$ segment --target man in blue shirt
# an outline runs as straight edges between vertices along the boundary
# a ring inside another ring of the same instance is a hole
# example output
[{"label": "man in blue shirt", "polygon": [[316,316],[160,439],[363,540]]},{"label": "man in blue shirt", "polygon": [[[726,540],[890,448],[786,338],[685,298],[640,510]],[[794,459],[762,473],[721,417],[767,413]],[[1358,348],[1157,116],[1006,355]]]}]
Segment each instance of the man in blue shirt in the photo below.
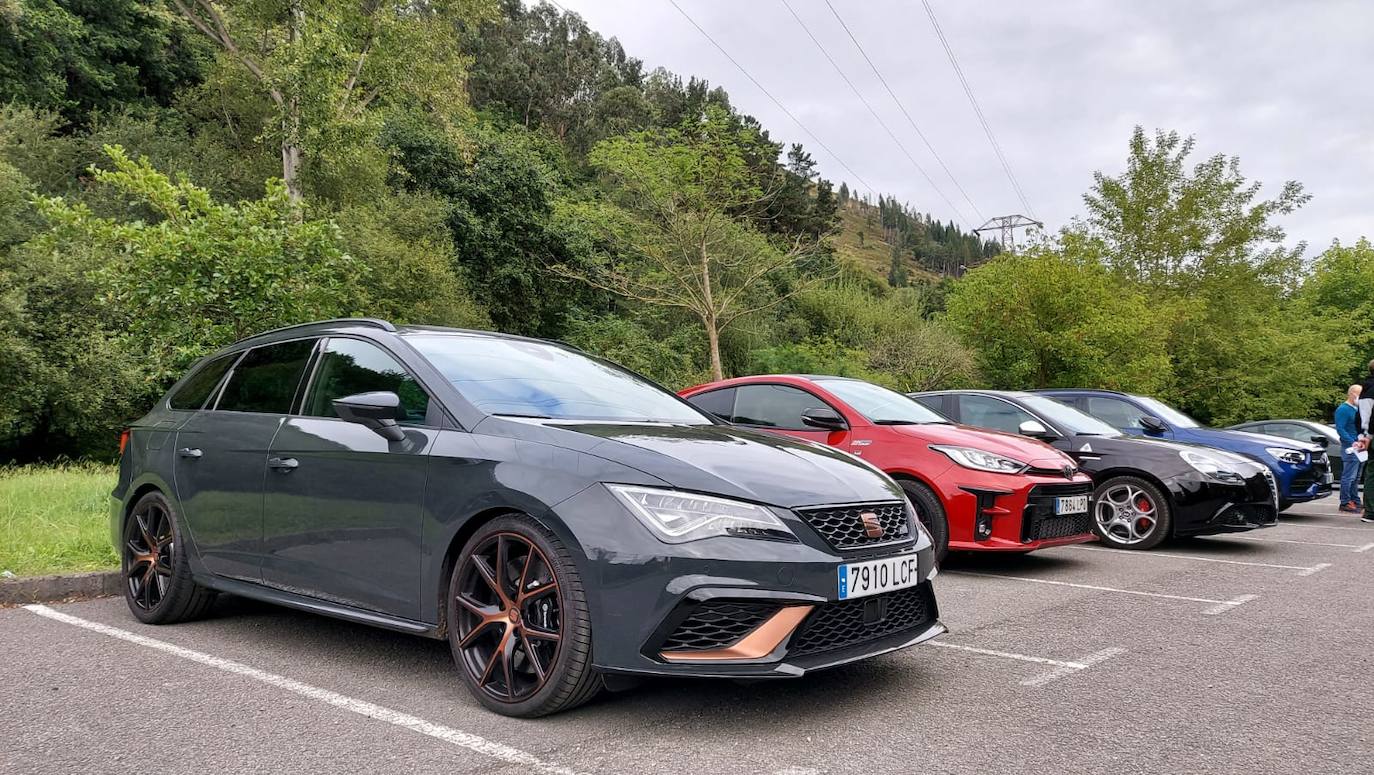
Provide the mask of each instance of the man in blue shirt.
[{"label": "man in blue shirt", "polygon": [[1363,388],[1359,384],[1348,387],[1347,398],[1335,409],[1335,424],[1342,448],[1342,467],[1340,489],[1340,510],[1349,513],[1360,513],[1363,509],[1357,486],[1360,473],[1360,464],[1356,452],[1351,449],[1361,438],[1358,405]]}]

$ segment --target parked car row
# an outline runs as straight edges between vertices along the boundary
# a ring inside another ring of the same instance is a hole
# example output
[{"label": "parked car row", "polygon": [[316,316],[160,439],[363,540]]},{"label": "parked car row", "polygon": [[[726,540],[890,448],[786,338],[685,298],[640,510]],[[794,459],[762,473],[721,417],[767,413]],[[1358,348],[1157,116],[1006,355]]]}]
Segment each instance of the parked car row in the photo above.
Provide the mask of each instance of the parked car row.
[{"label": "parked car row", "polygon": [[1024,552],[1099,538],[1122,548],[1148,548],[1167,538],[1273,525],[1280,506],[1330,489],[1317,449],[1255,437],[1235,453],[1171,437],[1203,432],[1166,411],[1129,419],[1154,438],[1124,434],[1088,402],[1088,415],[1062,402],[1080,395],[957,391],[906,396],[864,381],[834,377],[760,376],[701,385],[677,395],[617,366],[558,343],[489,333],[344,319],[288,327],[248,338],[202,360],[121,437],[121,463],[109,513],[130,609],[143,623],[164,624],[195,618],[224,592],[448,642],[464,681],[478,701],[499,714],[533,717],[575,707],[606,687],[623,688],[642,676],[789,678],[917,644],[944,633],[933,585],[938,559],[950,550]]}]

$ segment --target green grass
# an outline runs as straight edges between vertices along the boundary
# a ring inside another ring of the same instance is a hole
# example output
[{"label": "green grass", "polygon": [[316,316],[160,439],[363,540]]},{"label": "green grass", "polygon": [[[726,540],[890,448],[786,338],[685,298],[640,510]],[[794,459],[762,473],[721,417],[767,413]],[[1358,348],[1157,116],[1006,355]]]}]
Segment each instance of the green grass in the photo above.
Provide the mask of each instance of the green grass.
[{"label": "green grass", "polygon": [[118,566],[118,558],[110,543],[108,524],[109,494],[116,481],[116,468],[108,465],[82,463],[54,466],[0,467],[0,571],[8,570],[19,577],[69,572],[111,569]]}]

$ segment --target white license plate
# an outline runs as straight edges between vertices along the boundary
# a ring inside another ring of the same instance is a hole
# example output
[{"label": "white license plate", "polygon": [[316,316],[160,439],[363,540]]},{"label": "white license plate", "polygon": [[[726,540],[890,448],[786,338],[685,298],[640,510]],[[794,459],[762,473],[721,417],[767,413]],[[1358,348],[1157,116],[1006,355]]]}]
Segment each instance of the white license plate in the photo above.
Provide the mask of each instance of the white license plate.
[{"label": "white license plate", "polygon": [[914,553],[876,560],[838,565],[838,596],[840,600],[857,598],[913,586],[920,584],[917,557]]},{"label": "white license plate", "polygon": [[1055,511],[1056,515],[1073,514],[1084,513],[1088,511],[1088,506],[1089,496],[1085,495],[1072,496],[1058,497],[1056,500],[1056,507]]}]

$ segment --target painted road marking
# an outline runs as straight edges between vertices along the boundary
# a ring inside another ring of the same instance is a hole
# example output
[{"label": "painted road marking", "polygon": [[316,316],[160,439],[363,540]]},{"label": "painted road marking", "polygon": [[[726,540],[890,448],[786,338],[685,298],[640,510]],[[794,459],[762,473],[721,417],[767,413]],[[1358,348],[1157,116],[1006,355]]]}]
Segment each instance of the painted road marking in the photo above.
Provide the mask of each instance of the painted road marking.
[{"label": "painted road marking", "polygon": [[1191,555],[1164,553],[1151,551],[1147,552],[1084,546],[1069,547],[1081,551],[1089,551],[1120,554],[1143,558],[1164,558],[1188,560],[1203,562],[1298,571],[1297,576],[1310,576],[1331,565],[1330,563],[1322,563],[1312,566],[1299,566],[1232,560]]},{"label": "painted road marking", "polygon": [[961,645],[938,641],[930,641],[925,645],[1019,661],[1054,666],[1053,670],[1022,681],[1021,685],[1032,686],[1040,686],[1064,676],[1081,671],[1124,652],[1123,648],[1112,648],[1104,649],[1077,661],[1068,661]]},{"label": "painted road marking", "polygon": [[1229,600],[1223,600],[1130,590],[1110,587],[990,573],[967,571],[946,571],[953,574],[1012,580],[1115,593],[1209,604],[1213,606],[1202,613],[1213,615],[1227,612],[1251,600],[1256,599],[1257,595],[1245,595]]},{"label": "painted road marking", "polygon": [[1364,545],[1340,543],[1315,542],[1290,539],[1283,539],[1236,535],[1228,535],[1229,539],[1263,542],[1271,542],[1340,548],[1347,548],[1357,553],[1361,553],[1374,548],[1374,543],[1364,544]]},{"label": "painted road marking", "polygon": [[1315,523],[1305,523],[1286,521],[1282,521],[1272,529],[1293,527],[1296,528],[1330,530],[1360,531],[1368,533],[1374,533],[1370,527],[1360,527],[1345,525],[1338,525]]},{"label": "painted road marking", "polygon": [[37,615],[202,664],[226,672],[249,678],[338,708],[414,731],[510,764],[519,764],[531,770],[557,775],[576,775],[574,771],[549,763],[518,749],[388,708],[353,698],[229,660],[63,613],[42,605],[27,605],[23,607]]}]

